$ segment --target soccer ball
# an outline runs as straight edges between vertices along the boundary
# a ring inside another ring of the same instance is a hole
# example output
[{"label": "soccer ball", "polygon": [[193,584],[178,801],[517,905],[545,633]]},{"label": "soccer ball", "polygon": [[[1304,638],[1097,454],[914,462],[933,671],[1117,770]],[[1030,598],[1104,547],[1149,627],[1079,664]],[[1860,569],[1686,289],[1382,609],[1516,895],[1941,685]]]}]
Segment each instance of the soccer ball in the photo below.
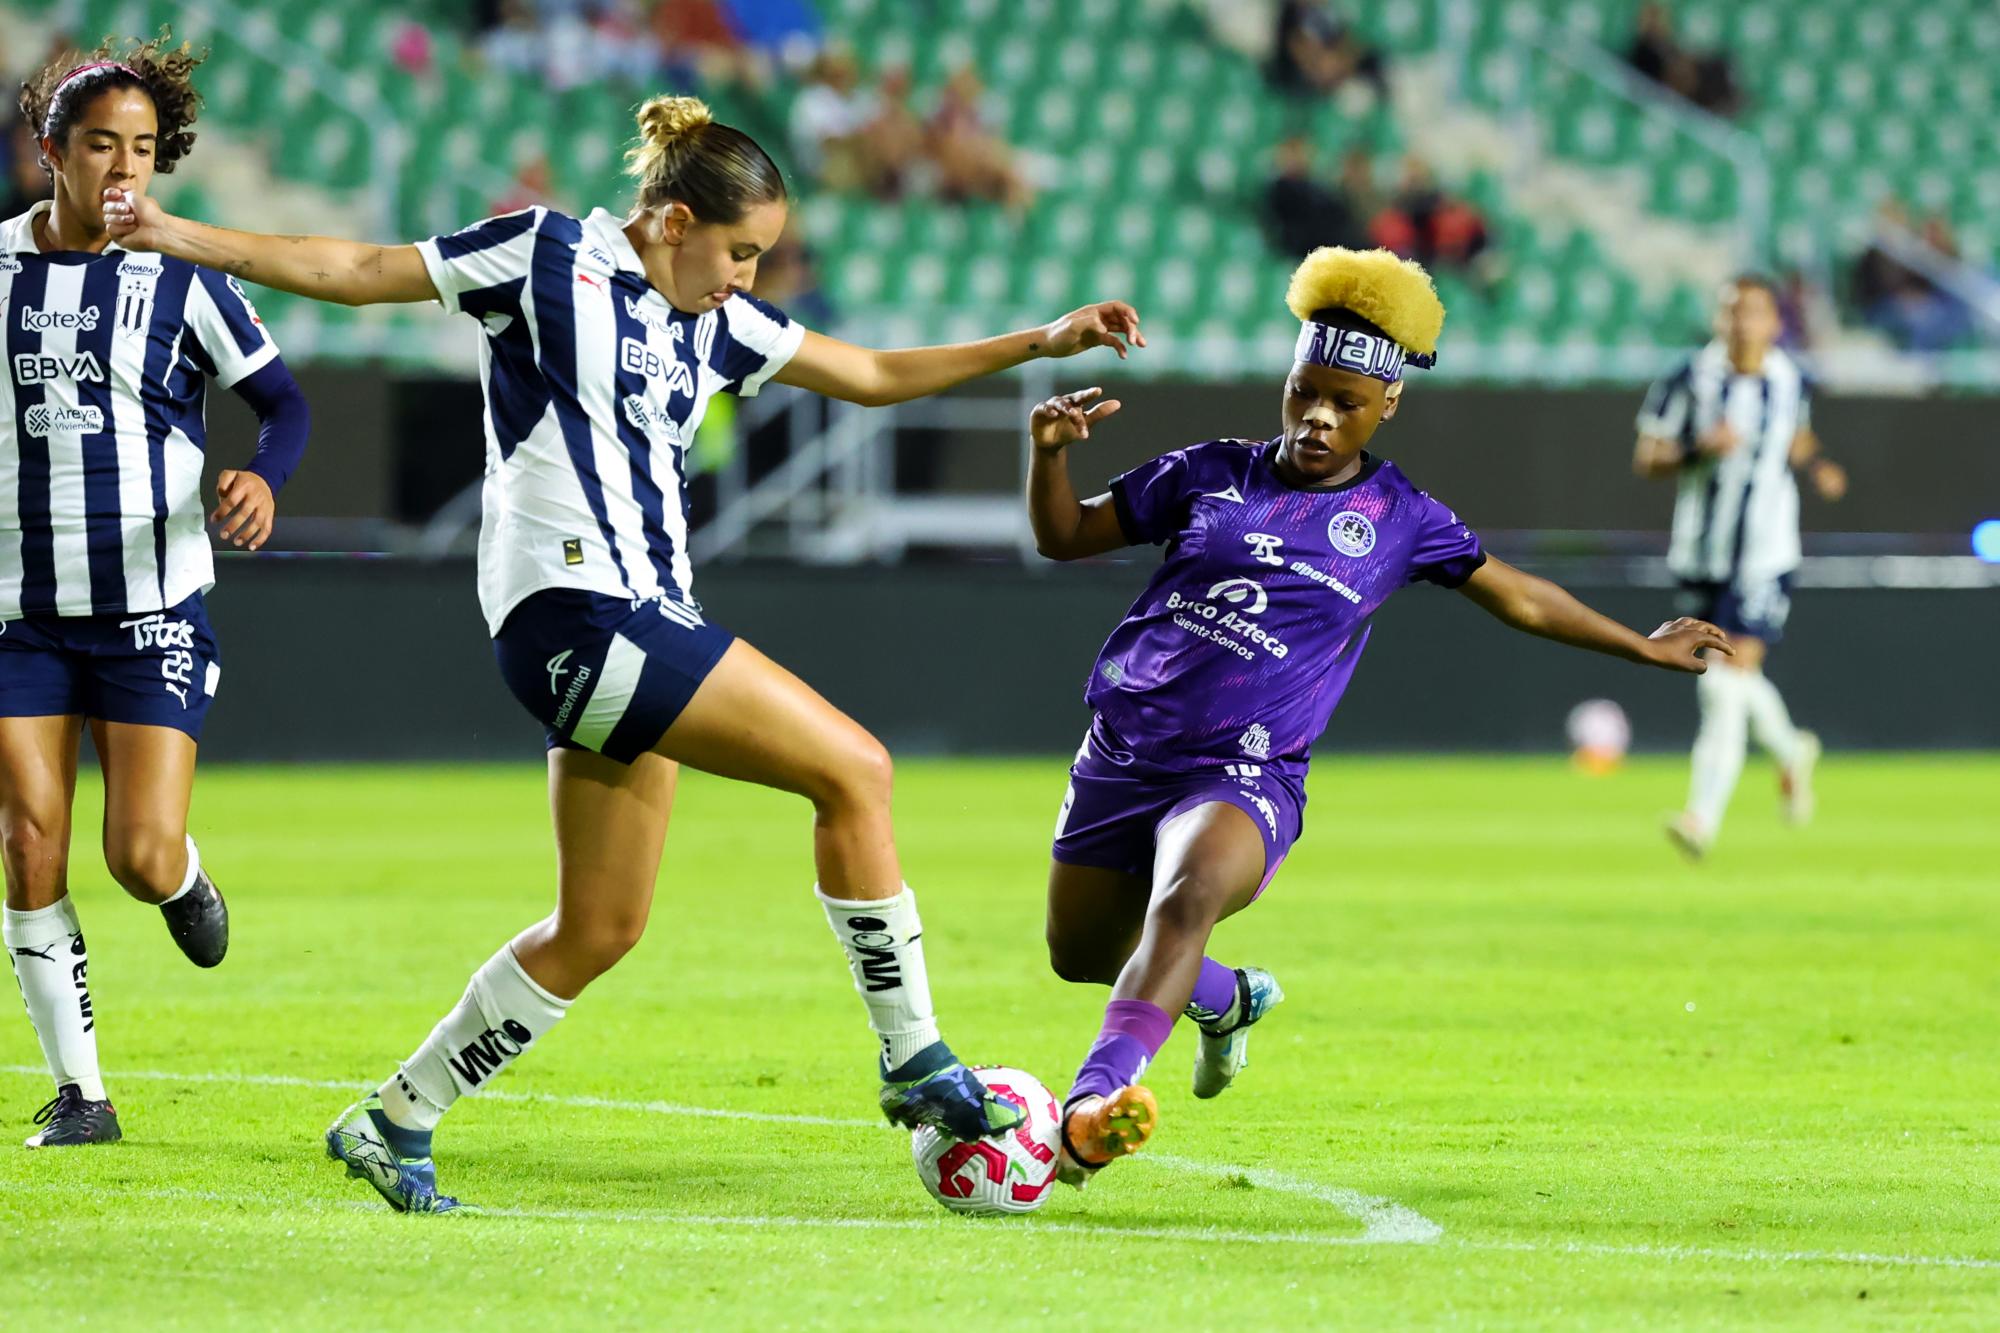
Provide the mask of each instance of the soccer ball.
[{"label": "soccer ball", "polygon": [[1578,704],[1567,716],[1566,729],[1572,748],[1572,761],[1581,770],[1594,776],[1603,776],[1617,769],[1624,759],[1631,740],[1631,728],[1625,713],[1616,702],[1606,699],[1591,699]]},{"label": "soccer ball", "polygon": [[1026,1112],[1027,1121],[1009,1134],[966,1143],[954,1139],[931,1126],[920,1126],[912,1134],[912,1152],[919,1178],[932,1197],[949,1210],[968,1216],[1035,1212],[1047,1199],[1055,1180],[1060,1138],[1060,1106],[1046,1087],[1030,1073],[1012,1067],[982,1066],[974,1070],[994,1096],[1015,1102]]}]

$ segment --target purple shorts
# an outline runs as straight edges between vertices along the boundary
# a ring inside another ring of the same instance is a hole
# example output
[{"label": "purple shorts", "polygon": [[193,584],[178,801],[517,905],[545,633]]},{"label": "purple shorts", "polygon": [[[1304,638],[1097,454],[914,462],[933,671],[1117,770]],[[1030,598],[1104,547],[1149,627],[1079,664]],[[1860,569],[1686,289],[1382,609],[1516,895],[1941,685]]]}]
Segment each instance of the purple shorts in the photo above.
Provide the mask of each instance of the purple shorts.
[{"label": "purple shorts", "polygon": [[1138,758],[1123,748],[1101,719],[1095,720],[1070,770],[1070,781],[1058,820],[1052,855],[1057,862],[1118,870],[1144,879],[1151,879],[1158,831],[1165,822],[1197,806],[1214,802],[1230,803],[1247,812],[1265,841],[1265,873],[1257,891],[1260,896],[1302,831],[1303,789],[1297,777],[1268,766],[1246,763],[1221,763],[1198,768],[1176,769]]}]

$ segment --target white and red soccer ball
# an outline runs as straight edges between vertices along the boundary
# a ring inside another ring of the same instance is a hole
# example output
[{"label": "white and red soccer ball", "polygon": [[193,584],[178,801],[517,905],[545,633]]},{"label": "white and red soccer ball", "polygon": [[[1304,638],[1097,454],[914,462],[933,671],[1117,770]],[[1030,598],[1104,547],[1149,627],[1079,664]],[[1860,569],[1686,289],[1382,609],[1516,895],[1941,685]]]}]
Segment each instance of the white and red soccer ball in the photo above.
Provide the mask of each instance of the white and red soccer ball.
[{"label": "white and red soccer ball", "polygon": [[1060,1106],[1046,1087],[1030,1073],[1012,1067],[982,1066],[974,1070],[991,1093],[1019,1105],[1028,1118],[1010,1134],[965,1143],[926,1125],[913,1131],[912,1148],[917,1173],[927,1191],[946,1208],[965,1215],[990,1215],[1033,1212],[1045,1203],[1055,1183],[1060,1137]]}]

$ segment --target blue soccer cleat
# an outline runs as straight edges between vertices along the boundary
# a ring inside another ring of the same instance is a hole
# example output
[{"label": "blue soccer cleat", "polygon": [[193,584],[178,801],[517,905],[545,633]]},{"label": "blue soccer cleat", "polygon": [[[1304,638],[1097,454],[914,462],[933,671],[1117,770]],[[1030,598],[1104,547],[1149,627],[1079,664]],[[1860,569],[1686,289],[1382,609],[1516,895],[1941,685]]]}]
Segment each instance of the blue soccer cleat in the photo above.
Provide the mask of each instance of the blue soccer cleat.
[{"label": "blue soccer cleat", "polygon": [[1213,1014],[1191,1005],[1186,1014],[1196,1022],[1200,1036],[1193,1077],[1193,1092],[1197,1098],[1209,1099],[1220,1095],[1247,1064],[1247,1040],[1250,1027],[1268,1014],[1285,997],[1274,977],[1262,968],[1247,967],[1236,970],[1237,997],[1225,1014]]},{"label": "blue soccer cleat", "polygon": [[1024,1123],[1027,1115],[1019,1105],[993,1095],[970,1069],[958,1060],[940,1040],[892,1072],[884,1068],[880,1104],[889,1121],[909,1129],[927,1124],[960,1141],[968,1142],[1010,1132]]},{"label": "blue soccer cleat", "polygon": [[348,1175],[368,1181],[397,1212],[442,1213],[460,1209],[459,1199],[437,1193],[434,1163],[429,1154],[429,1133],[400,1129],[386,1118],[379,1094],[371,1094],[345,1110],[325,1135],[327,1156],[346,1165]]}]

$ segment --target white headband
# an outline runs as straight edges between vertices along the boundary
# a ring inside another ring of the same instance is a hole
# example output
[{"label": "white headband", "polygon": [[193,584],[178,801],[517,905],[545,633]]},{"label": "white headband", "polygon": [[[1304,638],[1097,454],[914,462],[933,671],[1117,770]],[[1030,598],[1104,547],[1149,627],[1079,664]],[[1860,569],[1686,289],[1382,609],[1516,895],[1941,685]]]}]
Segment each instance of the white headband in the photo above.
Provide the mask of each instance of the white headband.
[{"label": "white headband", "polygon": [[1395,341],[1356,329],[1338,328],[1308,320],[1302,326],[1295,348],[1295,361],[1352,371],[1393,383],[1401,379],[1405,365],[1428,369],[1435,365],[1436,355],[1409,352]]}]

